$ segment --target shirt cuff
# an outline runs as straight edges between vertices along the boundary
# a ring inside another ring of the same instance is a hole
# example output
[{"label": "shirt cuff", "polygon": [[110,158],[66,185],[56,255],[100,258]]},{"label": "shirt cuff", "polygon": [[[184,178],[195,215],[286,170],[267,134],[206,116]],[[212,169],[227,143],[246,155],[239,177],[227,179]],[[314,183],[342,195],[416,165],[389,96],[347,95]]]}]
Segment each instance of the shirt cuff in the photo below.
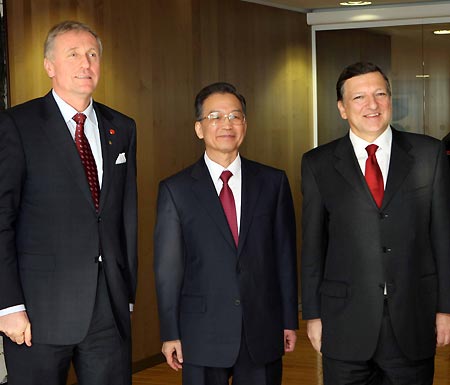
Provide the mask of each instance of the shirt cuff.
[{"label": "shirt cuff", "polygon": [[133,312],[134,308],[134,304],[133,303],[129,303],[129,311],[132,312]]},{"label": "shirt cuff", "polygon": [[27,310],[23,304],[19,305],[18,305],[6,308],[0,310],[0,317],[3,316],[18,312]]}]

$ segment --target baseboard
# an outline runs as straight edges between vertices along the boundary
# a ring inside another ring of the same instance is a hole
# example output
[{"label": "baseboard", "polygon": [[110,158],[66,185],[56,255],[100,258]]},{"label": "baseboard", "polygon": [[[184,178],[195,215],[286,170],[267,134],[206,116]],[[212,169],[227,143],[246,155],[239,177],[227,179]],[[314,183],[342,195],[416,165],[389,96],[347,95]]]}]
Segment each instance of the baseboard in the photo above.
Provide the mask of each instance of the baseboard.
[{"label": "baseboard", "polygon": [[154,366],[159,364],[165,362],[165,359],[162,353],[161,353],[154,355],[136,362],[133,362],[132,367],[132,372],[135,373]]}]

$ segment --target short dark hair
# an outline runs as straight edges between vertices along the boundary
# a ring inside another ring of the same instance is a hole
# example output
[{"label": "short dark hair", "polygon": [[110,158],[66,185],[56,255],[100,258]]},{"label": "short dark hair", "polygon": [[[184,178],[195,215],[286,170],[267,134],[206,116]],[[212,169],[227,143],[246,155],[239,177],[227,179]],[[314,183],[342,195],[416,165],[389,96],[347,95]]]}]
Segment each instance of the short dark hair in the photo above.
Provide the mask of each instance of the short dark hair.
[{"label": "short dark hair", "polygon": [[206,99],[210,96],[214,94],[232,94],[240,101],[244,115],[246,114],[246,102],[244,96],[237,91],[236,87],[229,83],[223,82],[218,82],[209,85],[200,90],[195,99],[195,110],[196,120],[199,121],[203,118],[203,104]]},{"label": "short dark hair", "polygon": [[391,89],[389,79],[381,69],[381,68],[374,64],[369,62],[358,62],[348,66],[343,70],[338,79],[336,86],[337,97],[337,101],[342,101],[343,97],[344,89],[344,85],[345,81],[356,76],[367,74],[367,73],[378,72],[382,75],[386,83],[387,90],[389,95],[391,95]]},{"label": "short dark hair", "polygon": [[48,33],[46,40],[44,44],[44,57],[48,59],[52,56],[54,46],[54,42],[56,37],[67,32],[74,31],[80,32],[81,31],[87,32],[93,35],[97,42],[99,49],[99,53],[101,57],[102,53],[102,43],[98,35],[87,25],[83,23],[76,21],[68,20],[59,23],[52,27]]}]

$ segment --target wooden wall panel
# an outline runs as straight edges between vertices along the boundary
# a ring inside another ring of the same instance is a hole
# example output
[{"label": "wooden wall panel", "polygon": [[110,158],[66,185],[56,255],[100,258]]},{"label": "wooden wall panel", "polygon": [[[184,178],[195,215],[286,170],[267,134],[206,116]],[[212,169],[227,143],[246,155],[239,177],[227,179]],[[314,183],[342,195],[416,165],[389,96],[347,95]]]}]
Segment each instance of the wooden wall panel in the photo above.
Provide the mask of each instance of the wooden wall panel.
[{"label": "wooden wall panel", "polygon": [[234,83],[247,98],[249,131],[242,152],[244,156],[285,169],[290,179],[295,199],[298,220],[300,207],[299,176],[300,159],[303,152],[311,147],[312,141],[310,54],[310,34],[305,15],[236,0],[79,0],[6,0],[7,10],[11,104],[15,105],[48,92],[50,85],[43,68],[42,47],[48,29],[54,24],[64,19],[77,19],[91,25],[101,36],[104,46],[102,78],[94,98],[135,118],[138,126],[139,250],[140,265],[137,302],[133,320],[133,361],[142,362],[158,354],[160,350],[156,304],[152,271],[152,237],[158,181],[195,161],[203,153],[203,146],[194,133],[194,97],[201,87],[213,81],[228,81]]}]

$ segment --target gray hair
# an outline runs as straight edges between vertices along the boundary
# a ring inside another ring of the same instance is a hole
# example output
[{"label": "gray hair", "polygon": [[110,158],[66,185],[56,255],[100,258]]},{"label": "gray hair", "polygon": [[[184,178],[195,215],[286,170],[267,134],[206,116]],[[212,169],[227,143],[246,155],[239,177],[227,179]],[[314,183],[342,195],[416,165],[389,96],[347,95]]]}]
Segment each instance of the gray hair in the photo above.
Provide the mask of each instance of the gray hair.
[{"label": "gray hair", "polygon": [[87,25],[80,22],[74,21],[64,21],[52,27],[48,33],[47,37],[44,44],[44,57],[49,59],[53,50],[56,37],[67,32],[74,31],[82,31],[87,32],[94,36],[97,42],[99,49],[99,55],[102,56],[102,44],[100,39],[98,35]]}]

